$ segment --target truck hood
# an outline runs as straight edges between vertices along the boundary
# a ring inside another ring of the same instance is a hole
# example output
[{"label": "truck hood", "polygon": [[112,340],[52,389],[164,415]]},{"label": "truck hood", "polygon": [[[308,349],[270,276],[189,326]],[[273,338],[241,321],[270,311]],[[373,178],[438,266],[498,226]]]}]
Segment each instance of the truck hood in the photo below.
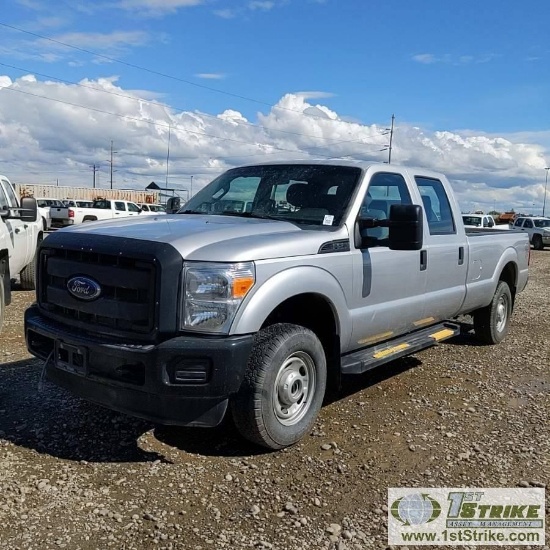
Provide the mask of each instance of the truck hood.
[{"label": "truck hood", "polygon": [[61,230],[65,232],[162,242],[172,245],[181,254],[184,259],[202,261],[221,261],[234,262],[267,259],[271,258],[317,254],[322,244],[330,241],[348,238],[346,227],[332,230],[328,228],[310,229],[303,229],[292,223],[284,221],[211,215],[179,214],[180,215],[150,216],[130,219],[126,218],[117,220],[88,223]]}]

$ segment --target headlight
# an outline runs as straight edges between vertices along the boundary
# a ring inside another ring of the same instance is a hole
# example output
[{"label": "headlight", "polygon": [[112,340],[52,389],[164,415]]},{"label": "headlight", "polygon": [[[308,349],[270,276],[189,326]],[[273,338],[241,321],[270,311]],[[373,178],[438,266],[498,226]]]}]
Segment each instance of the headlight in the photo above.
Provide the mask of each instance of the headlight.
[{"label": "headlight", "polygon": [[205,332],[220,333],[227,333],[241,303],[255,282],[255,271],[253,262],[226,264],[198,262],[187,264],[184,274],[184,299],[181,329]]}]

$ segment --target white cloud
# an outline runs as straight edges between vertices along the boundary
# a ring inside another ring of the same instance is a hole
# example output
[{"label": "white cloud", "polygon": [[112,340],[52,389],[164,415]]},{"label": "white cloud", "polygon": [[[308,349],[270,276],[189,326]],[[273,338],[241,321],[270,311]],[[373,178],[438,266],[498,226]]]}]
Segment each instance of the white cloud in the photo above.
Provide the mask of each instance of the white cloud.
[{"label": "white cloud", "polygon": [[231,19],[235,18],[238,14],[237,10],[226,8],[228,9],[222,9],[214,10],[213,13],[217,16],[226,19]]},{"label": "white cloud", "polygon": [[499,56],[491,53],[476,55],[465,55],[453,56],[449,54],[438,55],[431,53],[424,53],[411,56],[414,61],[425,65],[435,64],[466,65],[487,63]]},{"label": "white cloud", "polygon": [[272,1],[266,0],[254,0],[248,4],[249,9],[254,10],[258,10],[267,11],[271,10],[274,6],[276,4]]},{"label": "white cloud", "polygon": [[158,17],[177,12],[179,9],[197,6],[205,3],[205,0],[121,0],[117,3],[117,7],[133,13],[143,16]]},{"label": "white cloud", "polygon": [[426,54],[422,54],[414,55],[412,58],[413,60],[423,64],[432,64],[437,62],[437,58],[432,54],[424,53]]},{"label": "white cloud", "polygon": [[[228,167],[240,164],[284,159],[338,157],[380,162],[387,159],[388,136],[384,134],[386,125],[366,124],[350,121],[325,105],[311,102],[303,94],[287,94],[265,113],[259,113],[251,125],[238,110],[228,109],[216,116],[194,111],[177,111],[154,100],[150,91],[121,89],[116,77],[81,82],[82,86],[39,80],[31,75],[15,80],[0,75],[0,144],[5,175],[18,182],[52,183],[59,177],[61,184],[90,185],[92,180],[91,164],[100,164],[99,183],[107,184],[110,140],[114,141],[116,149],[115,186],[143,187],[155,179],[165,180],[168,131],[170,127],[170,184],[178,188],[187,186],[192,174],[195,191]],[[454,186],[463,208],[502,209],[530,210],[542,204],[545,168],[550,160],[550,132],[497,135],[471,130],[431,132],[398,119],[394,137],[392,159],[396,163],[418,165],[446,173]],[[57,101],[50,101],[34,96],[46,96]]]},{"label": "white cloud", "polygon": [[224,79],[226,75],[222,73],[198,73],[194,75],[195,77],[203,79],[218,80]]},{"label": "white cloud", "polygon": [[[150,39],[150,35],[144,31],[114,31],[107,33],[101,33],[71,32],[58,35],[53,37],[56,41],[65,43],[82,48],[89,49],[101,52],[116,50],[130,46],[140,46],[146,44]],[[49,40],[39,39],[38,43],[44,47],[60,49],[64,50],[67,48],[61,44],[54,43]]]}]

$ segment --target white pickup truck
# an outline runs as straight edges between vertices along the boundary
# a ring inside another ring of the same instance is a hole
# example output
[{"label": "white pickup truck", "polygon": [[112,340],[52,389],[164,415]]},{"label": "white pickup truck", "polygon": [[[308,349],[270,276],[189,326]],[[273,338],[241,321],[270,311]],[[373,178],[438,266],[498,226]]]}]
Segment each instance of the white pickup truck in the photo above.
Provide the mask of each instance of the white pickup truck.
[{"label": "white pickup truck", "polygon": [[43,198],[38,198],[36,199],[42,225],[44,231],[53,227],[61,228],[73,224],[69,217],[69,210],[59,199]]},{"label": "white pickup truck", "polygon": [[462,216],[465,229],[472,229],[479,228],[490,229],[490,228],[502,230],[508,230],[509,228],[508,224],[497,224],[494,219],[492,215],[488,214],[463,214]]},{"label": "white pickup truck", "polygon": [[514,222],[513,229],[524,231],[529,235],[530,242],[536,250],[542,250],[546,246],[550,246],[550,219],[545,217],[518,217]]},{"label": "white pickup truck", "polygon": [[20,204],[10,181],[4,176],[0,176],[0,331],[3,323],[4,309],[11,302],[11,281],[19,275],[22,289],[35,290],[35,270],[36,250],[42,239],[42,220],[37,223],[37,207],[36,200],[32,198],[23,198]]},{"label": "white pickup truck", "polygon": [[142,213],[141,208],[135,203],[130,201],[120,200],[99,199],[94,201],[91,208],[83,208],[71,209],[73,213],[69,212],[74,225],[85,222],[89,222],[112,219],[123,217],[135,216]]}]

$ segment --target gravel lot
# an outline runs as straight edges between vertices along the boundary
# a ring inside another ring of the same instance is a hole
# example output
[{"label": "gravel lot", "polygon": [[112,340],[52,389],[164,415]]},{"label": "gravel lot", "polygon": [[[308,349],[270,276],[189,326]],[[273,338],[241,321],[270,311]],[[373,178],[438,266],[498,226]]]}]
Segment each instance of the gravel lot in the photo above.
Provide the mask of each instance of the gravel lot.
[{"label": "gravel lot", "polygon": [[263,452],[240,439],[230,424],[211,430],[165,428],[117,414],[77,399],[50,384],[40,384],[41,362],[31,358],[26,351],[23,333],[23,311],[34,299],[33,293],[16,291],[0,339],[0,548],[5,549],[213,549],[268,548],[289,550],[326,548],[347,549],[387,548],[386,489],[393,486],[451,486],[475,487],[546,486],[550,471],[550,250],[532,253],[531,277],[527,290],[519,297],[510,334],[499,347],[481,347],[468,335],[382,367],[369,375],[347,379],[342,393],[323,409],[314,431],[300,445],[275,453]]}]

